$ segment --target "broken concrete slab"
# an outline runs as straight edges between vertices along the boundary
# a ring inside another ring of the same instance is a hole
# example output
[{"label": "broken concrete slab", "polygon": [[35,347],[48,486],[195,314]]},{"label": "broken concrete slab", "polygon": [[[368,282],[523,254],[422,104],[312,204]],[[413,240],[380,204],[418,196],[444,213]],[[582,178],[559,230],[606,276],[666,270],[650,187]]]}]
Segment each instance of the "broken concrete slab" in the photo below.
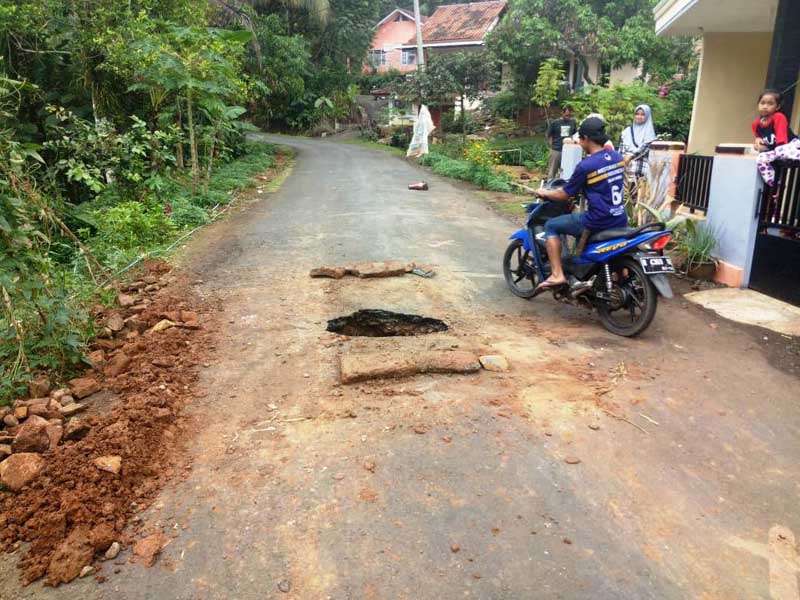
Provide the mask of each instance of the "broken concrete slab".
[{"label": "broken concrete slab", "polygon": [[310,270],[310,277],[315,278],[321,278],[325,277],[329,278],[340,279],[347,275],[362,278],[376,278],[401,276],[414,270],[416,266],[414,263],[405,263],[401,261],[390,260],[365,263],[361,263],[342,266],[324,266]]},{"label": "broken concrete slab", "polygon": [[685,298],[710,310],[723,317],[740,323],[762,327],[784,335],[800,336],[800,308],[770,297],[750,289],[726,288],[719,288],[704,291],[688,293]]},{"label": "broken concrete slab", "polygon": [[347,384],[361,381],[405,377],[417,374],[434,373],[449,373],[462,374],[478,372],[481,368],[479,360],[473,353],[465,351],[427,351],[415,353],[390,352],[372,353],[358,353],[346,354],[341,357],[341,382]]}]

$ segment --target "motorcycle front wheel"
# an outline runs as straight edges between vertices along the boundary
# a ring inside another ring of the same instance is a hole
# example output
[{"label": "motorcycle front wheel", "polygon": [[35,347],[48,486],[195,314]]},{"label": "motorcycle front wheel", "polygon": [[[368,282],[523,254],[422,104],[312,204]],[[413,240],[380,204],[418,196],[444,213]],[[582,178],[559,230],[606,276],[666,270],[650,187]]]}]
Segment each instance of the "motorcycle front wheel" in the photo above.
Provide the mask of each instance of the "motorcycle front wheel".
[{"label": "motorcycle front wheel", "polygon": [[[614,334],[626,337],[633,337],[639,335],[649,327],[656,313],[658,298],[657,292],[637,260],[625,256],[610,266],[612,281],[611,299],[599,302],[597,306],[601,321],[606,329]],[[600,277],[596,285],[607,293],[605,277]]]},{"label": "motorcycle front wheel", "polygon": [[507,284],[512,293],[519,297],[527,299],[532,298],[539,281],[532,254],[523,248],[523,241],[514,238],[506,250],[503,259],[503,273]]}]

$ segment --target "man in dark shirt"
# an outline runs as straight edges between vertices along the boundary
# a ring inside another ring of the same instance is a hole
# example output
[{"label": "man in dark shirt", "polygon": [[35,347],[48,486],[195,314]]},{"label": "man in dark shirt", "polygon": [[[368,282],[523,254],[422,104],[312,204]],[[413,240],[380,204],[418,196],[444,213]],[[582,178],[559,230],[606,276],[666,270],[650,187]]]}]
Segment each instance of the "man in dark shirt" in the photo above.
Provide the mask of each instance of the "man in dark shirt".
[{"label": "man in dark shirt", "polygon": [[565,105],[562,110],[561,118],[552,122],[547,132],[547,141],[550,147],[550,156],[547,175],[549,179],[554,179],[557,175],[560,168],[563,145],[563,139],[571,137],[577,129],[576,122],[573,117],[573,108],[569,105]]},{"label": "man in dark shirt", "polygon": [[566,283],[561,261],[561,235],[570,235],[579,239],[585,229],[595,232],[615,228],[627,227],[627,217],[623,198],[624,175],[626,160],[617,152],[603,148],[608,139],[605,132],[605,123],[597,118],[588,118],[582,123],[578,132],[580,145],[588,155],[577,166],[573,175],[562,189],[541,189],[537,191],[537,196],[546,200],[557,201],[567,201],[581,191],[586,197],[589,206],[587,212],[568,214],[548,220],[545,225],[547,254],[552,268],[550,277],[536,288],[540,290],[558,287]]}]

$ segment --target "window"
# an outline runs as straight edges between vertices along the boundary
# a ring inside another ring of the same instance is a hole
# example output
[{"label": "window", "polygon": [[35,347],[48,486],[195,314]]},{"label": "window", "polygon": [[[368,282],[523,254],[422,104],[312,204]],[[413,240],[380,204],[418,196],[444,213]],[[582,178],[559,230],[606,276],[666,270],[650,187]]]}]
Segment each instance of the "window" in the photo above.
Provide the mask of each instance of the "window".
[{"label": "window", "polygon": [[412,65],[416,64],[416,50],[412,49],[402,49],[401,65]]},{"label": "window", "polygon": [[386,55],[385,51],[381,50],[371,50],[369,54],[369,60],[370,64],[374,67],[378,67],[386,64]]}]

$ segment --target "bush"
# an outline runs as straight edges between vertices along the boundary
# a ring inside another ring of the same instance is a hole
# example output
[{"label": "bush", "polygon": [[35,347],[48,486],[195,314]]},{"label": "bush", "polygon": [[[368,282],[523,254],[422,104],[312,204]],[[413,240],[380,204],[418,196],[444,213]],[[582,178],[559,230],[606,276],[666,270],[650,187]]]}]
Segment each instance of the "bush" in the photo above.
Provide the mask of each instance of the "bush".
[{"label": "bush", "polygon": [[208,213],[205,209],[190,202],[185,198],[178,198],[172,202],[172,212],[170,217],[175,226],[180,229],[184,229],[193,228],[210,222]]},{"label": "bush", "polygon": [[441,120],[441,128],[444,133],[463,133],[464,120],[466,122],[466,134],[474,134],[477,130],[477,125],[473,116],[469,113],[457,113],[453,110],[443,114]]},{"label": "bush", "polygon": [[453,158],[433,152],[423,157],[422,164],[431,167],[435,174],[471,182],[485,189],[500,192],[512,192],[508,176],[497,172],[490,166]]},{"label": "bush", "polygon": [[520,109],[525,107],[527,103],[521,100],[519,96],[510,90],[501,92],[484,100],[484,108],[490,116],[496,119],[504,119],[515,120],[519,113]]},{"label": "bush", "polygon": [[393,128],[389,146],[401,148],[407,148],[411,141],[413,133],[413,127],[398,126]]},{"label": "bush", "polygon": [[660,95],[658,89],[640,82],[624,85],[617,85],[610,88],[592,86],[572,97],[569,101],[574,107],[578,116],[582,118],[593,112],[601,113],[607,121],[607,133],[615,144],[619,142],[622,131],[632,123],[634,110],[637,105],[646,104],[651,106],[657,133],[662,134],[676,141],[687,141],[694,94],[694,77],[685,81],[677,82],[670,88],[665,88],[666,95]]}]

